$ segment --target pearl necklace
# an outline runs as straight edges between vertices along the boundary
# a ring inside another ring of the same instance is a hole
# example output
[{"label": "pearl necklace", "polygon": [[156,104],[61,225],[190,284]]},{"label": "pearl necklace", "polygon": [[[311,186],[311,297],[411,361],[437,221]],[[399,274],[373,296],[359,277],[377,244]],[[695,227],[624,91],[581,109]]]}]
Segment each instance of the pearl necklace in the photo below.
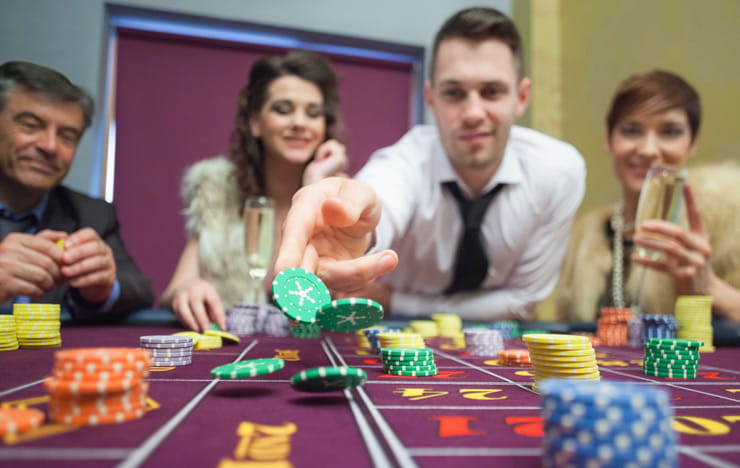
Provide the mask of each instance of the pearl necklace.
[{"label": "pearl necklace", "polygon": [[610,225],[614,233],[613,246],[612,281],[612,294],[614,308],[625,308],[624,297],[624,278],[623,267],[624,263],[623,236],[623,231],[633,229],[634,223],[625,224],[623,216],[623,204],[620,202],[615,208],[610,220]]}]

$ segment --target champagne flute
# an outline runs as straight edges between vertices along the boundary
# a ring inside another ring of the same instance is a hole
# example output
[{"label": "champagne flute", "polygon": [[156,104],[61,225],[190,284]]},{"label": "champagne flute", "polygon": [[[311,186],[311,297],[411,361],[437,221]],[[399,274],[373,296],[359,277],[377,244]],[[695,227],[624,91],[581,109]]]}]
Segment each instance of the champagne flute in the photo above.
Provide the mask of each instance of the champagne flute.
[{"label": "champagne flute", "polygon": [[252,280],[252,298],[254,304],[263,304],[268,302],[264,288],[264,281],[272,263],[275,232],[275,213],[274,202],[271,198],[261,196],[257,197],[246,197],[243,212],[245,239],[245,251],[249,275]]},{"label": "champagne flute", "polygon": [[[635,223],[637,234],[641,234],[641,224],[648,219],[657,219],[677,223],[681,213],[683,202],[683,185],[687,178],[687,168],[662,164],[653,164],[650,168],[641,190],[636,216]],[[636,247],[636,256],[659,262],[666,262],[665,256],[661,253],[641,247]]]},{"label": "champagne flute", "polygon": [[[683,203],[683,186],[687,178],[687,168],[655,163],[651,166],[641,189],[635,221],[637,235],[642,232],[641,225],[645,220],[656,219],[677,223],[680,217]],[[667,260],[664,253],[643,247],[635,246],[635,256],[658,262],[663,262]],[[643,288],[646,277],[647,271],[644,267],[641,272],[637,293],[635,297],[637,303],[633,305],[634,316],[638,317],[640,313],[642,300]],[[661,237],[651,232],[650,236]]]}]

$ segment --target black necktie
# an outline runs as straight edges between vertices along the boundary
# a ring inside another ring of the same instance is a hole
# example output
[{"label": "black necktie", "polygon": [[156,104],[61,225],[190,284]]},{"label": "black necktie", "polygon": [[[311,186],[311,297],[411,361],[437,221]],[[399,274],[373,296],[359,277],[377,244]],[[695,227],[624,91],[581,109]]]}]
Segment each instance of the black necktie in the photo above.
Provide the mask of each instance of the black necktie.
[{"label": "black necktie", "polygon": [[464,226],[464,231],[459,243],[456,256],[455,268],[451,283],[445,291],[445,295],[465,291],[470,291],[479,288],[486,276],[489,263],[481,237],[481,224],[490,203],[496,194],[503,188],[505,184],[499,184],[481,197],[471,200],[465,197],[456,182],[446,182],[442,185],[452,194],[457,201]]}]

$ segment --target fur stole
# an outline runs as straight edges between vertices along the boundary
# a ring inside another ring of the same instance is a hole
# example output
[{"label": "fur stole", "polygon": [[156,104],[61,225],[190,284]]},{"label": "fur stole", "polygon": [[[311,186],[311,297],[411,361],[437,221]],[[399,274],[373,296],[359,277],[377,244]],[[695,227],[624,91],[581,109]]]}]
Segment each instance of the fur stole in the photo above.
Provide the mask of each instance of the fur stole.
[{"label": "fur stole", "polygon": [[197,162],[186,171],[182,187],[182,195],[185,206],[186,227],[189,237],[198,239],[199,272],[202,278],[208,281],[216,288],[226,309],[230,309],[234,303],[247,300],[251,288],[244,250],[244,227],[241,216],[240,195],[237,187],[234,163],[222,156]]}]

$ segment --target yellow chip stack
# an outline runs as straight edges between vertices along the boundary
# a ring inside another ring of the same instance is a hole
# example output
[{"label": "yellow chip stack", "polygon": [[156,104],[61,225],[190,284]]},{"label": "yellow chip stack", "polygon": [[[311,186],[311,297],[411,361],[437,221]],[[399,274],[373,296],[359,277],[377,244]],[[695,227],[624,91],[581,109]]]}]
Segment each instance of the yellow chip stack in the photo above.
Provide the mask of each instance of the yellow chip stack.
[{"label": "yellow chip stack", "polygon": [[411,320],[409,323],[410,332],[418,334],[425,338],[429,338],[438,336],[439,330],[437,322],[430,320]]},{"label": "yellow chip stack", "polygon": [[12,315],[0,315],[0,351],[11,350],[19,349],[19,344],[17,339],[15,317]]},{"label": "yellow chip stack", "polygon": [[713,298],[710,296],[679,296],[676,301],[674,314],[678,325],[676,337],[682,339],[701,341],[705,344],[699,350],[702,352],[712,352],[716,349],[713,344],[713,328],[711,324]]},{"label": "yellow chip stack", "polygon": [[378,346],[381,350],[384,348],[426,348],[426,345],[422,336],[418,334],[398,332],[382,332],[377,334]]},{"label": "yellow chip stack", "polygon": [[455,338],[459,337],[462,331],[462,320],[458,315],[452,314],[432,314],[431,317],[437,324],[439,336],[451,338]]},{"label": "yellow chip stack", "polygon": [[219,336],[215,336],[205,335],[201,334],[194,349],[197,350],[204,350],[220,348],[223,346],[223,339]]},{"label": "yellow chip stack", "polygon": [[16,334],[20,348],[57,348],[61,346],[60,319],[60,306],[57,304],[13,304],[13,313],[16,323]]},{"label": "yellow chip stack", "polygon": [[589,338],[585,336],[550,334],[527,334],[522,337],[528,348],[535,377],[533,390],[538,391],[537,382],[551,378],[573,380],[596,381],[600,380],[600,373],[596,361],[595,353]]}]

